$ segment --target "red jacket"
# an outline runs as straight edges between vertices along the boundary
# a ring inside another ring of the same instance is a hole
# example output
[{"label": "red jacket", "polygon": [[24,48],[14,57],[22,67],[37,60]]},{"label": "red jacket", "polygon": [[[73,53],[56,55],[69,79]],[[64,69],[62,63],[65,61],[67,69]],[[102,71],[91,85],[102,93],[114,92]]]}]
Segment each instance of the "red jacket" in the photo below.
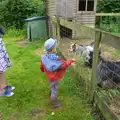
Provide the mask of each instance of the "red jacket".
[{"label": "red jacket", "polygon": [[66,71],[67,67],[69,67],[73,61],[71,60],[66,60],[66,61],[59,58],[58,60],[62,62],[62,64],[56,71],[52,72],[47,71],[43,64],[42,65],[42,61],[40,61],[40,68],[42,72],[44,72],[47,77],[49,81],[56,81],[61,79],[64,75]]}]

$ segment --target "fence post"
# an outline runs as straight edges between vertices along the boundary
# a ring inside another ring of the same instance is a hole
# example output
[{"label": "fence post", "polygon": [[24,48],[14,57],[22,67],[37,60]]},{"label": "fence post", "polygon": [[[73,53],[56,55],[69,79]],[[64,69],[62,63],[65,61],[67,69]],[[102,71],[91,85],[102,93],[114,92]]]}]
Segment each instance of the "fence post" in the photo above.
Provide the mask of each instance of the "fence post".
[{"label": "fence post", "polygon": [[55,38],[56,36],[56,25],[55,27],[56,24],[53,20],[52,22],[52,37]]},{"label": "fence post", "polygon": [[91,86],[89,91],[90,93],[89,92],[90,98],[90,102],[93,102],[94,96],[96,85],[96,67],[98,60],[99,47],[101,40],[102,33],[100,31],[96,31],[95,34],[95,43],[93,57],[92,71],[91,82]]},{"label": "fence post", "polygon": [[59,17],[56,16],[57,28],[56,27],[57,31],[56,29],[57,33],[57,40],[59,46],[60,40],[60,21]]}]

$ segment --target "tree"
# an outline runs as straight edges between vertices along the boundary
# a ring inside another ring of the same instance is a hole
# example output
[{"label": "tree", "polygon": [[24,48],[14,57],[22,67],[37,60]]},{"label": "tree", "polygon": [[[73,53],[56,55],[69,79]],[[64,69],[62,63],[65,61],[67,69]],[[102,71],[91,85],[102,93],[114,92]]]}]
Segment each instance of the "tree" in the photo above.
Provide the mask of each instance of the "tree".
[{"label": "tree", "polygon": [[118,0],[99,0],[98,3],[97,11],[100,12],[109,13],[113,12],[114,13],[119,13],[120,11],[120,1]]},{"label": "tree", "polygon": [[44,9],[43,2],[39,1],[39,3],[35,2],[31,0],[2,0],[0,3],[0,22],[6,26],[6,27],[13,26],[17,28],[21,28],[22,27],[24,23],[24,19],[28,18],[29,17],[35,16],[39,16],[44,14]]}]

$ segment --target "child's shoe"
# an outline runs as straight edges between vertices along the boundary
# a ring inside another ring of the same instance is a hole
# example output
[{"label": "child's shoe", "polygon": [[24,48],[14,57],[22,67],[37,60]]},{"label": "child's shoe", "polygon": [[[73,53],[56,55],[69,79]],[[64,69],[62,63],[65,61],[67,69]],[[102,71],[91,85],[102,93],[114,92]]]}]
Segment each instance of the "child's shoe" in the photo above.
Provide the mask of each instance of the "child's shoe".
[{"label": "child's shoe", "polygon": [[6,91],[14,90],[16,88],[12,86],[5,86],[3,89]]},{"label": "child's shoe", "polygon": [[1,91],[0,96],[10,97],[14,95],[14,93],[13,92],[5,91],[3,92],[2,93]]},{"label": "child's shoe", "polygon": [[53,108],[57,108],[60,107],[60,103],[56,98],[55,100],[51,100],[51,104]]}]

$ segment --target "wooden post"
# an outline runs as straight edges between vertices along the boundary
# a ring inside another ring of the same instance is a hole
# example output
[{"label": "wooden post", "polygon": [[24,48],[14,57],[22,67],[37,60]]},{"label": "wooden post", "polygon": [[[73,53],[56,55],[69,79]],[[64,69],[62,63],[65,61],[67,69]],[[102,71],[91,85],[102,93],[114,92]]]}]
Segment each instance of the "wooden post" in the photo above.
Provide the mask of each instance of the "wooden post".
[{"label": "wooden post", "polygon": [[60,40],[60,21],[59,17],[56,16],[57,28],[57,43],[59,46]]},{"label": "wooden post", "polygon": [[97,0],[94,0],[94,12],[96,13],[97,4]]},{"label": "wooden post", "polygon": [[44,5],[45,3],[45,8],[46,20],[46,24],[47,34],[48,39],[49,37],[49,31],[48,20],[49,22],[48,15],[48,0],[45,0]]},{"label": "wooden post", "polygon": [[93,102],[95,90],[96,82],[96,70],[98,59],[99,47],[101,40],[102,33],[100,31],[96,31],[95,34],[95,43],[93,57],[92,71],[91,84],[91,89],[88,91],[90,91],[89,96],[90,94],[90,102]]},{"label": "wooden post", "polygon": [[55,27],[54,23],[55,25],[54,21],[50,22],[52,23],[52,36],[54,39],[55,35],[55,28],[53,27]]},{"label": "wooden post", "polygon": [[86,0],[86,1],[85,11],[89,11],[87,10],[88,4],[88,0]]},{"label": "wooden post", "polygon": [[102,16],[100,16],[100,26],[101,28],[102,20]]}]

